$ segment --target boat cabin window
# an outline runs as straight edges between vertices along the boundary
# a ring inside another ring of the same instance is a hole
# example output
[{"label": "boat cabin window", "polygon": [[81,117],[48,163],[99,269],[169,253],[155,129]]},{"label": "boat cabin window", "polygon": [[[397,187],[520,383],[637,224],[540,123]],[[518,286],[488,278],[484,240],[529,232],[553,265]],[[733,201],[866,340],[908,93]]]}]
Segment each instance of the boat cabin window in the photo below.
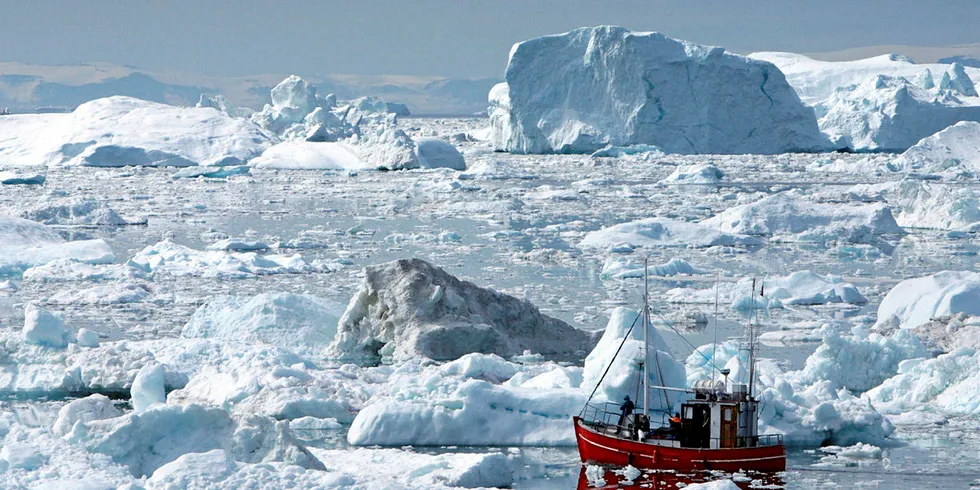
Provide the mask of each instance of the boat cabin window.
[{"label": "boat cabin window", "polygon": [[693,408],[692,406],[684,406],[683,414],[683,418],[686,419],[693,419],[694,415]]}]

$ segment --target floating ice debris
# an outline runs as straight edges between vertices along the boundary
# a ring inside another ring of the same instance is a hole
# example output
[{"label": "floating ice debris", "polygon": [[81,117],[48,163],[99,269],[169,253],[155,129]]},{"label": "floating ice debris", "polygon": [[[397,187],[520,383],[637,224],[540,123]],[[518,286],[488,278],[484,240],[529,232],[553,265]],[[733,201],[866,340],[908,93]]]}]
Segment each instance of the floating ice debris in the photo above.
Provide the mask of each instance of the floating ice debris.
[{"label": "floating ice debris", "polygon": [[254,252],[245,252],[241,253],[218,251],[201,251],[180,245],[168,240],[148,246],[136,254],[129,263],[148,273],[155,274],[163,273],[178,276],[188,275],[210,277],[245,277],[253,275],[315,272],[315,268],[303,260],[299,254],[290,256],[282,255],[261,255]]},{"label": "floating ice debris", "polygon": [[134,379],[131,389],[131,395],[132,405],[135,413],[142,413],[155,403],[166,403],[164,368],[161,364],[154,363],[145,365],[139,370]]},{"label": "floating ice debris", "polygon": [[466,170],[466,164],[463,155],[451,144],[439,138],[420,138],[415,141],[416,145],[416,150],[418,154],[420,167],[425,168],[447,168],[455,170]]},{"label": "floating ice debris", "polygon": [[44,175],[38,174],[26,174],[9,171],[0,171],[0,184],[5,185],[43,185],[46,179]]}]

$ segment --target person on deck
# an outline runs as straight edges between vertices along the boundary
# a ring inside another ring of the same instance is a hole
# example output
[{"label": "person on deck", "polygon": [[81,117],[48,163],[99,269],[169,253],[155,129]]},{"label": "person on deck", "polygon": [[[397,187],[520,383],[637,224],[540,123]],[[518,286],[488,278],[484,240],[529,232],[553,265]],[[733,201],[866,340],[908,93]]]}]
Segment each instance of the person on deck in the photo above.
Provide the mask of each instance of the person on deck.
[{"label": "person on deck", "polygon": [[617,424],[617,434],[619,434],[621,429],[624,425],[627,419],[632,413],[635,407],[634,403],[633,403],[627,394],[624,399],[624,403],[620,406],[621,415]]},{"label": "person on deck", "polygon": [[681,429],[682,423],[680,413],[675,413],[675,415],[669,418],[669,427],[671,432],[677,431]]}]

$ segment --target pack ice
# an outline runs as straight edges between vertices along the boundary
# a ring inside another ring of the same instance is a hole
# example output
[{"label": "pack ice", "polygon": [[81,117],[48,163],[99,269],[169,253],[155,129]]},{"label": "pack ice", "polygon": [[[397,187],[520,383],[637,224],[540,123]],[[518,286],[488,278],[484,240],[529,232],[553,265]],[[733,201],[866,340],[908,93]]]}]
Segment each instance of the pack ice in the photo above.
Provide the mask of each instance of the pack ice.
[{"label": "pack ice", "polygon": [[585,28],[521,42],[512,47],[505,73],[505,82],[494,87],[489,94],[493,148],[514,153],[591,153],[605,146],[653,145],[671,153],[775,153],[824,150],[830,146],[817,127],[814,112],[803,104],[775,65],[725,52],[722,48],[708,47],[671,39],[655,32],[633,33],[621,27],[603,26]]},{"label": "pack ice", "polygon": [[433,359],[454,359],[471,352],[492,353],[507,356],[520,354],[526,350],[541,354],[570,354],[587,351],[592,345],[591,336],[558,320],[544,315],[531,303],[460,280],[441,269],[420,259],[406,259],[365,268],[365,278],[340,320],[335,341],[329,350],[331,354],[342,358],[389,357],[405,359],[421,356]]},{"label": "pack ice", "polygon": [[819,119],[820,128],[837,146],[859,151],[872,150],[903,151],[925,137],[963,120],[980,121],[980,101],[975,86],[980,80],[980,69],[957,64],[916,64],[901,55],[891,54],[861,60],[834,62],[817,61],[799,54],[772,52],[751,53],[750,58],[767,61],[776,65],[804,102],[814,107]]}]

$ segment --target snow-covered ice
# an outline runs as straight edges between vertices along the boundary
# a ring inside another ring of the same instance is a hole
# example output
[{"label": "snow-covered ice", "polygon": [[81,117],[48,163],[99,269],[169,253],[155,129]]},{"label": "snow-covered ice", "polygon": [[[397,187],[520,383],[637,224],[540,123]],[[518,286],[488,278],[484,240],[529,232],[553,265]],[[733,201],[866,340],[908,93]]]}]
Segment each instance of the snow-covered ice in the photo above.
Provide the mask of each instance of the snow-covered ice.
[{"label": "snow-covered ice", "polygon": [[333,339],[336,334],[340,307],[311,296],[283,293],[264,293],[252,297],[222,296],[212,297],[197,310],[181,331],[181,336],[222,339],[226,341],[251,343],[260,342],[281,347],[316,350],[325,348]]},{"label": "snow-covered ice", "polygon": [[0,159],[9,166],[76,165],[108,167],[128,166],[179,166],[240,164],[257,155],[275,141],[257,126],[243,119],[235,118],[211,108],[181,108],[128,97],[115,96],[84,103],[68,114],[14,115],[0,119]]},{"label": "snow-covered ice", "polygon": [[791,191],[765,197],[755,202],[729,208],[715,217],[702,221],[701,225],[713,227],[725,233],[755,235],[776,235],[793,240],[816,241],[837,240],[849,243],[873,243],[880,235],[900,235],[905,232],[896,222],[890,208],[881,204],[835,205],[811,202],[800,192]]},{"label": "snow-covered ice", "polygon": [[780,71],[770,64],[729,53],[723,49],[679,41],[651,32],[630,32],[620,26],[589,27],[517,43],[511,50],[505,73],[505,83],[495,86],[489,94],[493,145],[496,149],[518,153],[591,153],[607,145],[651,144],[672,153],[772,153],[826,149],[829,145],[818,129],[813,111],[801,102]]},{"label": "snow-covered ice", "polygon": [[927,323],[932,318],[952,315],[958,313],[967,313],[980,316],[980,274],[968,271],[944,271],[932,275],[905,280],[894,286],[882,300],[878,309],[878,325],[911,329]]},{"label": "snow-covered ice", "polygon": [[578,245],[582,248],[624,248],[629,249],[645,247],[703,247],[726,246],[745,246],[756,245],[760,243],[757,239],[736,233],[726,233],[701,224],[685,222],[666,218],[647,218],[638,221],[623,223],[588,233]]}]

